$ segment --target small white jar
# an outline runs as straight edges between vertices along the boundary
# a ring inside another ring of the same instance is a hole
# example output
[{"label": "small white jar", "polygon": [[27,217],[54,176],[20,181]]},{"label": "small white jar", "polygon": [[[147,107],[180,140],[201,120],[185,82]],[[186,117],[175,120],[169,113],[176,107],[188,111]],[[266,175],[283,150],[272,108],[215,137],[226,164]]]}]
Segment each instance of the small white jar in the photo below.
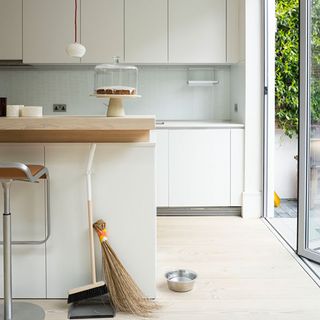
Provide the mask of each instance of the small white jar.
[{"label": "small white jar", "polygon": [[22,108],[22,117],[42,117],[43,113],[43,107],[41,106],[24,106],[26,107]]},{"label": "small white jar", "polygon": [[6,116],[9,117],[19,117],[20,113],[20,105],[7,105],[6,110]]}]

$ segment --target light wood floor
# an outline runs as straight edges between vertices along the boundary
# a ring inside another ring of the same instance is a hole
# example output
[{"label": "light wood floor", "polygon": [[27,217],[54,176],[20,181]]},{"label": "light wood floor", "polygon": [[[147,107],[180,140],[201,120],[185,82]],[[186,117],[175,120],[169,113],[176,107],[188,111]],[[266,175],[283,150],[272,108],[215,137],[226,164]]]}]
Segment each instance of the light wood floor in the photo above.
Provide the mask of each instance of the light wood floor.
[{"label": "light wood floor", "polygon": [[[260,220],[246,220],[236,217],[158,217],[158,300],[162,307],[160,311],[154,316],[155,319],[172,320],[304,320],[320,320],[320,289],[309,277],[294,259]],[[167,289],[163,276],[166,270],[183,267],[195,270],[200,275],[193,291],[181,294],[172,292]],[[66,310],[64,301],[40,301],[47,311],[47,320],[55,320],[66,319]],[[138,319],[127,315],[118,314],[116,318],[120,320],[131,319]]]}]

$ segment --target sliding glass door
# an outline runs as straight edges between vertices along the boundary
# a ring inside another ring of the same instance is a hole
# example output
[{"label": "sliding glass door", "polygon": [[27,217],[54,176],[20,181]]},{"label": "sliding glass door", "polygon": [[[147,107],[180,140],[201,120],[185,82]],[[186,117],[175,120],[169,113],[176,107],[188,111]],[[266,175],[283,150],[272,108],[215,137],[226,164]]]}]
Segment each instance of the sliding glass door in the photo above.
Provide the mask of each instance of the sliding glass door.
[{"label": "sliding glass door", "polygon": [[264,91],[265,95],[264,114],[264,216],[271,225],[295,251],[297,247],[297,182],[298,168],[297,164],[298,146],[298,119],[299,97],[299,0],[265,0],[265,39],[264,43],[265,53],[265,68]]},{"label": "sliding glass door", "polygon": [[299,205],[298,228],[298,253],[302,256],[314,261],[320,262],[320,0],[300,0],[300,113],[299,156]]}]

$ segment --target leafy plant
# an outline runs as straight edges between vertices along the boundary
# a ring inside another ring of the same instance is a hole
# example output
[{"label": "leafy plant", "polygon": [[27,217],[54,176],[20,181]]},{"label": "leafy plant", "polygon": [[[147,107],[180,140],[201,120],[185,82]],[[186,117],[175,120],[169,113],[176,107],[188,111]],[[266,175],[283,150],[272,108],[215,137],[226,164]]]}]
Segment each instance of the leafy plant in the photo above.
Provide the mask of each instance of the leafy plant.
[{"label": "leafy plant", "polygon": [[[283,129],[285,134],[291,138],[298,134],[299,118],[299,27],[299,0],[276,0],[276,12],[277,24],[275,69],[276,73],[275,80],[275,116],[278,126]],[[313,124],[320,122],[320,26],[320,0],[312,0],[312,8],[311,13],[312,17],[312,34],[311,38],[312,60],[311,89],[311,118]]]},{"label": "leafy plant", "polygon": [[291,138],[298,133],[298,117],[299,95],[299,0],[276,0],[276,7],[277,31],[276,35],[275,80],[275,101],[276,105],[275,110],[275,116],[278,126],[284,130],[285,134]]},{"label": "leafy plant", "polygon": [[320,122],[320,0],[313,0],[312,3],[311,17],[312,19],[312,37],[311,42],[312,58],[311,81],[311,118],[312,124],[316,124]]}]

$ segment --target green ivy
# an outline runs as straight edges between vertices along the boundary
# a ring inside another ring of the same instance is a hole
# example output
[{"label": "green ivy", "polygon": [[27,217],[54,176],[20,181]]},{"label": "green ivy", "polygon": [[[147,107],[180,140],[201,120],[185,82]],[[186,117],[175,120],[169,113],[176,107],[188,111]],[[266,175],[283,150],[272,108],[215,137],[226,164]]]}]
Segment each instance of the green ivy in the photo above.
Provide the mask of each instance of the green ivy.
[{"label": "green ivy", "polygon": [[[278,126],[284,130],[285,134],[291,138],[297,135],[299,123],[298,119],[299,103],[299,0],[276,0],[276,12],[277,24],[275,69],[276,73],[275,80],[275,116]],[[311,115],[312,123],[316,123],[320,122],[320,31],[320,0],[312,0],[312,64],[311,87]]]},{"label": "green ivy", "polygon": [[312,8],[311,12],[312,18],[312,38],[311,42],[312,50],[312,64],[311,85],[311,118],[312,124],[316,124],[320,123],[320,0],[312,0]]},{"label": "green ivy", "polygon": [[275,72],[276,72],[275,81],[275,104],[276,102],[275,113],[276,121],[279,127],[283,129],[286,135],[293,137],[298,131],[298,116],[299,94],[299,0],[276,0],[276,16],[277,22],[276,45]]}]

